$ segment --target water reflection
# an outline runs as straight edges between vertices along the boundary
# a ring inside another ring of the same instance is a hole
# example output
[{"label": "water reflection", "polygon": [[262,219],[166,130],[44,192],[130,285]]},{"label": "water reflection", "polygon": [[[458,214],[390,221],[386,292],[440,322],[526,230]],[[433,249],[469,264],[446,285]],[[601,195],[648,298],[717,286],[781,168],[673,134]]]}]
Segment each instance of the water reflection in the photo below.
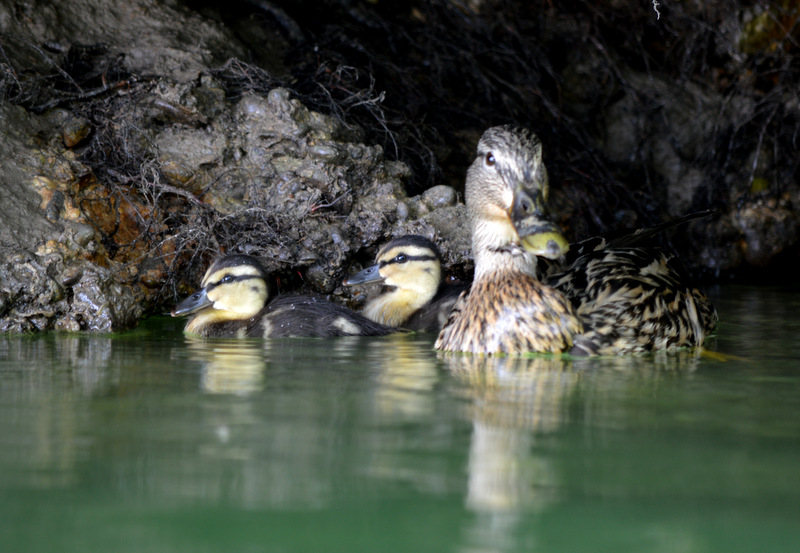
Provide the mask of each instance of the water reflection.
[{"label": "water reflection", "polygon": [[565,401],[580,376],[570,362],[557,358],[545,358],[443,356],[443,364],[465,384],[462,393],[471,400],[468,409],[473,426],[468,465],[469,476],[466,505],[473,510],[490,512],[523,510],[542,507],[552,500],[552,491],[556,489],[554,472],[547,459],[535,456],[534,447],[538,435],[556,430],[567,417]]},{"label": "water reflection", "polygon": [[468,400],[467,415],[473,424],[467,465],[468,475],[465,506],[476,514],[473,524],[465,529],[463,552],[516,551],[522,546],[515,539],[527,525],[562,501],[561,493],[566,487],[561,460],[549,445],[569,423],[592,426],[593,422],[619,418],[631,420],[630,406],[618,400],[629,390],[640,393],[643,386],[658,387],[662,379],[674,380],[675,376],[684,377],[695,371],[702,358],[700,350],[633,357],[618,357],[583,359],[554,356],[506,357],[441,356],[442,365],[461,382],[460,395]]},{"label": "water reflection", "polygon": [[210,393],[235,394],[246,395],[262,390],[264,383],[265,355],[263,342],[259,340],[243,340],[229,339],[209,340],[187,337],[186,344],[189,359],[200,363],[202,368],[201,385],[202,389]]},{"label": "water reflection", "polygon": [[[118,548],[123,551],[257,550],[267,543],[272,550],[407,550],[480,552],[619,550],[753,550],[723,536],[796,537],[798,421],[797,321],[768,319],[770,309],[782,317],[799,303],[774,299],[768,309],[752,310],[722,302],[723,324],[718,341],[721,353],[755,353],[756,343],[745,339],[751,320],[760,321],[761,354],[721,361],[697,352],[599,359],[439,357],[432,351],[433,338],[419,335],[337,340],[187,341],[178,327],[114,336],[56,335],[0,338],[0,497],[0,534],[16,531],[6,548],[17,551],[45,551],[50,546],[28,547],[39,535],[61,541],[73,526],[90,539],[65,551],[108,550],[121,534],[144,536]],[[164,534],[172,532],[179,546],[164,545]],[[321,527],[318,540],[297,541]],[[210,545],[205,539],[215,532],[226,537]],[[92,539],[105,531],[108,544]]]},{"label": "water reflection", "polygon": [[[70,393],[89,395],[104,387],[108,379],[107,368],[113,359],[112,340],[108,337],[100,337],[71,335],[18,336],[0,335],[0,359],[2,359],[2,373],[9,374],[15,373],[23,377],[27,385],[16,390],[20,393],[42,393],[54,387],[60,388],[68,382]],[[20,383],[9,379],[4,384],[12,386]]]},{"label": "water reflection", "polygon": [[514,537],[519,526],[533,512],[540,512],[557,499],[558,474],[550,455],[537,453],[537,443],[542,436],[558,430],[568,418],[567,401],[581,375],[570,362],[559,357],[537,357],[533,358],[453,356],[442,356],[442,362],[464,385],[460,392],[469,400],[467,411],[473,425],[468,461],[468,477],[465,505],[477,514],[474,523],[465,530],[463,552],[514,551],[518,546]]},{"label": "water reflection", "polygon": [[76,483],[75,465],[88,445],[81,431],[81,418],[74,408],[75,402],[93,395],[108,387],[111,379],[106,369],[114,356],[110,340],[61,335],[57,336],[0,336],[0,387],[2,391],[0,398],[0,449],[4,451],[0,464],[3,473],[21,484],[35,488],[64,488]]},{"label": "water reflection", "polygon": [[378,359],[380,368],[376,376],[375,403],[377,415],[384,420],[426,420],[435,412],[435,398],[431,393],[439,379],[435,359],[425,346],[405,335],[389,336],[380,342],[373,342],[370,346],[370,357]]},{"label": "water reflection", "polygon": [[650,354],[624,356],[574,359],[573,362],[576,368],[583,371],[596,370],[613,371],[626,374],[634,378],[660,378],[670,373],[690,374],[698,369],[703,358],[715,358],[713,350],[705,350],[701,348],[696,349],[665,352],[658,352]]}]

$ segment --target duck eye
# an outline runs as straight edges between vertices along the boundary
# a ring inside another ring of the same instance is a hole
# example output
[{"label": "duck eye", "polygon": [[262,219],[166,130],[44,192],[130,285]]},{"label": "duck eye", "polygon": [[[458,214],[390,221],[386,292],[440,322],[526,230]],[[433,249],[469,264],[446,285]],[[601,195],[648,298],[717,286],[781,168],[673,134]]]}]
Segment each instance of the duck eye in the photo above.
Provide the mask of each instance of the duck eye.
[{"label": "duck eye", "polygon": [[496,161],[494,156],[492,152],[488,152],[485,157],[485,164],[490,167],[495,165]]},{"label": "duck eye", "polygon": [[404,254],[398,254],[395,258],[395,262],[400,263],[405,263],[407,260],[407,256]]},{"label": "duck eye", "polygon": [[223,284],[232,282],[234,279],[235,278],[231,275],[225,275],[220,281],[220,283],[224,283]]}]

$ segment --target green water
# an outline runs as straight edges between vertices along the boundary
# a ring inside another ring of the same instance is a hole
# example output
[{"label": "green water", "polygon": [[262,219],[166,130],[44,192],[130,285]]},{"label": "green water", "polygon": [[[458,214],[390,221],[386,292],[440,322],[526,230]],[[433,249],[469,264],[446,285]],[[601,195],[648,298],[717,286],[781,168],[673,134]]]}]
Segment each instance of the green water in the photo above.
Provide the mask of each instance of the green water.
[{"label": "green water", "polygon": [[715,356],[682,355],[566,362],[557,359],[439,360],[431,350],[433,337],[409,336],[368,339],[196,342],[183,338],[179,320],[153,319],[131,334],[111,337],[60,335],[0,338],[0,541],[3,552],[461,552],[800,552],[800,290],[725,286],[712,292],[722,318],[717,338],[709,345]]}]

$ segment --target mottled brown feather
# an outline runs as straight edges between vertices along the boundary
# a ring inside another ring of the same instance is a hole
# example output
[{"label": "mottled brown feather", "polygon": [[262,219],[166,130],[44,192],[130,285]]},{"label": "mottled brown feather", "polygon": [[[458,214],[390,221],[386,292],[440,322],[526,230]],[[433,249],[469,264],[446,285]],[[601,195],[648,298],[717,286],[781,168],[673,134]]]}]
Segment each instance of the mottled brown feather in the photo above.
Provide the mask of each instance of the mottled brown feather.
[{"label": "mottled brown feather", "polygon": [[495,278],[476,280],[468,293],[464,293],[452,311],[449,319],[436,341],[435,348],[444,351],[482,353],[566,352],[573,345],[573,337],[583,331],[582,324],[573,306],[562,294],[526,274],[497,274]]}]

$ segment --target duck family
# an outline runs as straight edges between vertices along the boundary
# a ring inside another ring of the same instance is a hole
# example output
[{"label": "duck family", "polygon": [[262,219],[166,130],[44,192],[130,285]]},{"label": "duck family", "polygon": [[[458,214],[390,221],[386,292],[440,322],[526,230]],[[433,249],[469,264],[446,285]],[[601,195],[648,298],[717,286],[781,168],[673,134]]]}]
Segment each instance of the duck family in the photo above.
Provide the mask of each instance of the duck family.
[{"label": "duck family", "polygon": [[650,238],[668,228],[700,215],[691,215],[657,227],[596,237],[570,245],[547,211],[549,183],[539,138],[528,129],[507,125],[487,129],[478,144],[476,157],[467,172],[465,192],[475,269],[472,285],[443,284],[440,253],[433,241],[413,234],[392,239],[378,251],[374,264],[345,279],[347,287],[380,282],[385,290],[367,303],[361,314],[316,296],[283,295],[269,301],[266,273],[256,258],[244,255],[226,255],[212,264],[202,280],[201,289],[176,306],[172,316],[190,316],[185,332],[205,337],[373,336],[406,330],[438,333],[434,346],[435,350],[483,355],[544,352],[580,355],[623,355],[701,346],[717,324],[717,313],[708,298],[690,284],[687,272],[672,251],[650,244]]}]

